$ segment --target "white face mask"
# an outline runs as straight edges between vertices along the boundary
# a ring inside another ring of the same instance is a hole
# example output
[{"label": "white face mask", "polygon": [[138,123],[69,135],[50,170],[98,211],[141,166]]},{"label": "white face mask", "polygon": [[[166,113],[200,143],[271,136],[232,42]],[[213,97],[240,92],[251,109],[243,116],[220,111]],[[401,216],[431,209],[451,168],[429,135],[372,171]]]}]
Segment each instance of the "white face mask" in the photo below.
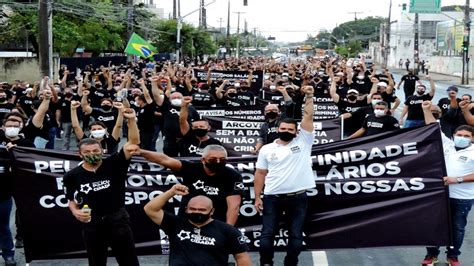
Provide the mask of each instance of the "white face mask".
[{"label": "white face mask", "polygon": [[378,103],[382,101],[383,100],[375,99],[371,101],[372,105],[373,106],[374,106]]},{"label": "white face mask", "polygon": [[135,107],[139,107],[141,106],[137,103],[139,102],[134,101],[136,102],[133,103]]},{"label": "white face mask", "polygon": [[172,99],[171,102],[172,105],[176,107],[180,107],[182,104],[182,99]]},{"label": "white face mask", "polygon": [[9,137],[10,138],[14,138],[18,136],[20,129],[19,127],[5,127],[5,136]]},{"label": "white face mask", "polygon": [[103,138],[105,136],[106,132],[106,130],[104,129],[100,129],[102,130],[97,130],[91,131],[91,135],[92,137],[97,139],[98,138]]},{"label": "white face mask", "polygon": [[374,110],[374,113],[376,117],[382,117],[386,115],[384,110],[381,110],[378,109]]}]

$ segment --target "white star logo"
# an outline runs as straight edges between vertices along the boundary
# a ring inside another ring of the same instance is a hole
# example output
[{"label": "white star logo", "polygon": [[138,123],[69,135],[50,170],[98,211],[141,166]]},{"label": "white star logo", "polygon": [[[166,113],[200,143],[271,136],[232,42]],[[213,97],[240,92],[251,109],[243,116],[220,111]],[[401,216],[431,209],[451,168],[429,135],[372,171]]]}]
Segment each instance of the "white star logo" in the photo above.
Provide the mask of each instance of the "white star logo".
[{"label": "white star logo", "polygon": [[170,113],[173,114],[175,114],[179,116],[180,112],[178,110],[174,109],[170,109]]},{"label": "white star logo", "polygon": [[92,189],[89,184],[81,184],[80,192],[82,192],[86,194],[88,194]]},{"label": "white star logo", "polygon": [[180,239],[182,241],[188,239],[190,239],[190,233],[192,233],[187,231],[181,230],[177,235]]},{"label": "white star logo", "polygon": [[193,145],[190,145],[188,149],[190,153],[197,153],[198,149],[199,148]]},{"label": "white star logo", "polygon": [[200,180],[196,181],[198,182],[193,183],[193,187],[194,185],[195,189],[199,190],[197,189],[203,189],[204,187],[204,182]]}]

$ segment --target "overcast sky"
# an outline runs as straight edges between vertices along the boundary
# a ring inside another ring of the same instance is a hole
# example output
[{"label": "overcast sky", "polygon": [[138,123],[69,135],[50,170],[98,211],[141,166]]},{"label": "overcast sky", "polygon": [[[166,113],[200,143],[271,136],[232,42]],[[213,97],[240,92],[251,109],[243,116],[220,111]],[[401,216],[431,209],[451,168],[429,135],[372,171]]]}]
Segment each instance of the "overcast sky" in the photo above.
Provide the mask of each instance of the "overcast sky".
[{"label": "overcast sky", "polygon": [[[241,15],[240,28],[243,32],[245,19],[247,20],[249,31],[256,27],[264,36],[275,36],[277,41],[304,41],[308,34],[316,35],[321,28],[330,30],[340,24],[354,19],[354,14],[349,12],[364,12],[356,15],[359,19],[369,16],[388,16],[390,0],[248,0],[248,7],[243,7],[243,0],[231,0],[231,33],[237,29],[237,14],[232,13],[238,11],[246,13]],[[227,27],[227,0],[218,0],[207,7],[207,25],[219,27],[219,19],[223,18],[222,26]],[[181,15],[183,16],[199,8],[200,0],[181,0]],[[165,17],[172,13],[172,6],[173,0],[154,0],[158,7],[164,8]],[[392,16],[395,20],[400,13],[402,3],[409,4],[409,0],[392,0]],[[184,18],[185,22],[198,25],[200,13],[196,12]],[[465,4],[465,0],[442,0],[442,6],[457,4],[461,5]],[[205,0],[206,5],[214,0]]]}]

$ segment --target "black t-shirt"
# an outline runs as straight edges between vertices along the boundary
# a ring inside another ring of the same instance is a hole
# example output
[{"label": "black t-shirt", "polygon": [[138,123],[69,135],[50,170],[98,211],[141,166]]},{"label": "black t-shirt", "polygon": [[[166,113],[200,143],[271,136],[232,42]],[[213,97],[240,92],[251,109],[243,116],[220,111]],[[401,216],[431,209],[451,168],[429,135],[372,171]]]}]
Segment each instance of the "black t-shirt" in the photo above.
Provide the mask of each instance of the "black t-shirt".
[{"label": "black t-shirt", "polygon": [[[112,137],[113,136],[107,135],[109,136],[105,136],[100,142],[102,148],[105,154],[112,154],[117,152],[118,144],[120,143],[120,139],[117,140]],[[93,137],[84,135],[82,139],[88,138],[92,138]]]},{"label": "black t-shirt", "polygon": [[155,115],[154,117],[155,108],[155,104],[153,103],[151,104],[146,104],[143,108],[139,108],[137,114],[138,121],[137,122],[138,129],[142,132],[153,132],[154,130],[154,124]]},{"label": "black t-shirt", "polygon": [[218,105],[221,106],[244,106],[246,105],[244,101],[241,100],[236,97],[234,98],[230,98],[226,96],[223,96],[223,98],[219,100],[218,101]]},{"label": "black t-shirt", "polygon": [[[438,103],[437,105],[439,106],[442,112],[442,115],[446,114],[450,107],[451,101],[449,98],[441,98]],[[458,103],[462,100],[458,98],[456,99]]]},{"label": "black t-shirt", "polygon": [[13,91],[13,95],[17,97],[16,98],[15,105],[18,102],[19,98],[26,95],[26,89],[20,88],[21,87],[16,87]]},{"label": "black t-shirt", "polygon": [[381,93],[382,99],[384,101],[389,104],[390,108],[391,107],[391,103],[394,103],[396,101],[397,97],[395,94],[395,91],[393,91],[392,94],[389,94],[386,92]]},{"label": "black t-shirt", "polygon": [[272,91],[264,89],[263,88],[260,92],[259,98],[266,101],[271,101],[269,102],[280,104],[280,102],[284,101],[284,98],[282,94],[278,91]]},{"label": "black t-shirt", "polygon": [[27,122],[25,126],[22,131],[25,135],[25,139],[26,138],[32,142],[34,142],[36,137],[40,137],[46,140],[49,140],[49,131],[53,126],[57,126],[56,120],[53,117],[52,113],[49,110],[45,115],[43,121],[43,125],[41,128],[37,128],[33,123],[32,121],[33,117],[30,118]]},{"label": "black t-shirt", "polygon": [[181,142],[181,147],[180,156],[183,157],[200,157],[202,156],[202,152],[205,147],[212,144],[221,145],[222,145],[222,143],[216,139],[211,137],[207,140],[203,141],[201,141],[195,137],[191,129],[184,137]]},{"label": "black t-shirt", "polygon": [[393,117],[389,115],[386,115],[381,117],[377,117],[373,114],[367,117],[364,122],[363,127],[366,131],[366,136],[368,136],[385,132],[394,130],[399,129],[399,124],[397,120]]},{"label": "black t-shirt", "polygon": [[117,109],[112,108],[112,110],[110,111],[105,111],[101,108],[92,108],[92,111],[90,115],[97,121],[103,122],[106,126],[109,133],[112,133],[114,127],[117,119],[118,113]]},{"label": "black t-shirt", "polygon": [[228,266],[228,258],[229,254],[239,254],[247,251],[246,239],[239,230],[225,223],[218,220],[214,220],[207,224],[199,228],[190,223],[186,218],[173,215],[165,211],[160,228],[169,236],[170,246],[170,250],[169,265],[173,266],[196,265],[217,265]]},{"label": "black t-shirt", "polygon": [[343,113],[350,113],[354,112],[358,109],[364,106],[368,106],[367,101],[366,99],[362,100],[358,100],[355,102],[354,103],[350,102],[345,98],[340,98],[340,100],[336,104],[339,109],[340,112]]},{"label": "black t-shirt", "polygon": [[261,124],[261,126],[258,139],[264,144],[272,143],[275,140],[279,138],[278,133],[278,127],[279,119],[277,119],[273,121],[268,121],[264,123]]},{"label": "black t-shirt", "polygon": [[92,219],[100,217],[117,211],[125,205],[125,182],[130,161],[126,159],[123,149],[116,153],[103,159],[102,163],[98,169],[94,172],[85,170],[81,165],[71,170],[64,175],[64,188],[67,200],[76,200],[81,209],[85,203],[92,209]]},{"label": "black t-shirt", "polygon": [[363,78],[358,78],[360,77],[356,75],[352,78],[352,82],[351,87],[359,92],[360,95],[368,94],[372,85],[372,83],[368,75],[366,74],[362,75],[364,76],[359,76]]},{"label": "black t-shirt", "polygon": [[243,101],[245,105],[253,105],[254,103],[255,94],[250,90],[246,90],[244,91],[239,91],[237,94],[237,99],[241,100]]},{"label": "black t-shirt", "polygon": [[242,176],[235,170],[227,166],[225,170],[212,176],[207,175],[201,162],[192,163],[192,162],[182,160],[182,169],[176,173],[183,178],[183,184],[189,188],[189,194],[183,197],[180,207],[180,214],[184,213],[184,209],[187,205],[190,198],[199,195],[204,195],[212,199],[215,210],[213,218],[226,222],[227,205],[226,200],[227,196],[236,195],[242,195],[243,191],[243,183]]},{"label": "black t-shirt", "polygon": [[70,123],[71,121],[71,101],[73,100],[80,101],[80,99],[78,96],[74,96],[70,99],[62,98],[58,101],[57,107],[58,105],[57,109],[59,109],[61,113],[61,122],[66,123]]},{"label": "black t-shirt", "polygon": [[404,81],[404,89],[409,90],[415,90],[416,81],[420,80],[419,79],[419,77],[414,75],[405,75],[401,77],[401,82]]},{"label": "black t-shirt", "polygon": [[351,87],[346,83],[341,83],[336,85],[336,92],[340,97],[344,97],[347,93],[347,92]]},{"label": "black t-shirt", "polygon": [[314,94],[320,94],[329,95],[329,85],[327,83],[323,82],[316,83],[316,86],[314,88]]},{"label": "black t-shirt", "polygon": [[216,104],[216,101],[214,96],[207,92],[194,92],[192,96],[193,98],[192,103],[194,106],[201,107],[210,107]]},{"label": "black t-shirt", "polygon": [[0,126],[1,124],[2,126],[5,115],[11,112],[11,110],[15,108],[15,105],[11,103],[7,102],[5,103],[0,103]]},{"label": "black t-shirt", "polygon": [[22,109],[28,117],[34,115],[33,106],[33,102],[38,99],[26,96],[21,96],[18,100],[18,104]]},{"label": "black t-shirt", "polygon": [[90,100],[90,105],[93,107],[99,107],[101,103],[101,100],[105,98],[110,98],[112,95],[105,89],[97,89],[92,87],[90,90],[89,98]]},{"label": "black t-shirt", "polygon": [[[172,106],[166,98],[162,105],[162,109],[164,120],[164,126],[163,130],[164,136],[170,139],[174,139],[182,137],[181,131],[180,130],[179,121],[180,107]],[[192,120],[196,120],[200,118],[199,114],[192,106],[188,106],[188,121],[190,124]]]},{"label": "black t-shirt", "polygon": [[415,95],[409,96],[405,102],[405,104],[408,108],[408,111],[407,120],[424,120],[424,115],[423,110],[421,104],[422,106],[423,101],[428,101],[432,99],[433,97],[428,94],[426,94],[419,96],[420,95]]},{"label": "black t-shirt", "polygon": [[[6,149],[2,148],[0,152],[0,167],[3,167],[3,170],[0,171],[0,201],[7,200],[12,196],[13,188],[12,186],[13,182],[13,175],[10,171],[11,164],[12,160],[10,154]],[[20,138],[12,141],[5,136],[5,132],[2,130],[0,130],[0,145],[5,146],[10,142],[18,146],[26,147],[30,147],[34,148],[34,144],[30,141],[20,136]]]}]

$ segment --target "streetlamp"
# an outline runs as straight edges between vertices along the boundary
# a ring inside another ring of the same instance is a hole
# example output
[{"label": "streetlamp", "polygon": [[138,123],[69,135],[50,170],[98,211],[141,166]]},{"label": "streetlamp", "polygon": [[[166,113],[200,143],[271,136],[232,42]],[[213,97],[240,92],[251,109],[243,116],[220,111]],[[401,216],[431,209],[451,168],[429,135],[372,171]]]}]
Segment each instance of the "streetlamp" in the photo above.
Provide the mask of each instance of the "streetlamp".
[{"label": "streetlamp", "polygon": [[[200,10],[202,8],[199,8],[183,16],[178,16],[177,23],[177,31],[176,50],[176,62],[179,63],[180,61],[180,57],[181,39],[181,32],[183,19],[188,16]],[[203,6],[204,7],[206,7],[216,2],[216,0],[213,1]]]}]

